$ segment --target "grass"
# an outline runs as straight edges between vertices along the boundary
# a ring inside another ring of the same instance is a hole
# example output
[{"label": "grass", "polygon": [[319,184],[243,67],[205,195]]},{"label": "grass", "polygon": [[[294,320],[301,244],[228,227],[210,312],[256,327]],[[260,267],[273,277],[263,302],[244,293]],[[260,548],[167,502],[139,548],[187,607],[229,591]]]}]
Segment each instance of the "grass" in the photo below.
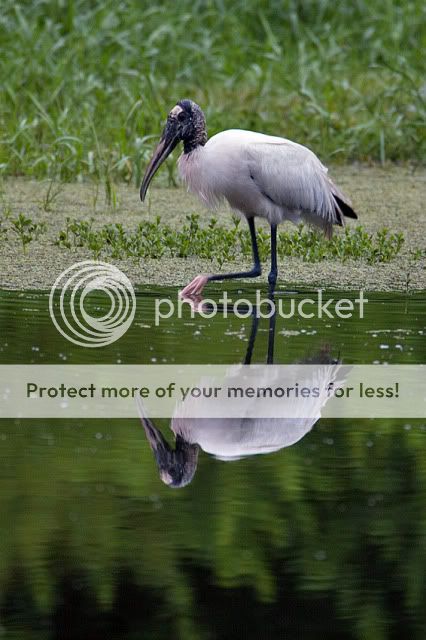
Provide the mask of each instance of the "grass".
[{"label": "grass", "polygon": [[[120,260],[127,258],[186,258],[195,256],[202,259],[215,261],[221,266],[226,262],[234,261],[240,256],[251,257],[251,245],[249,232],[240,228],[240,218],[233,218],[233,227],[229,228],[218,224],[217,218],[211,217],[206,226],[200,225],[200,216],[194,214],[186,216],[186,223],[178,230],[163,222],[159,216],[153,221],[143,221],[133,231],[126,230],[121,223],[108,224],[94,230],[93,221],[67,219],[66,228],[60,232],[55,244],[64,249],[86,248],[90,251],[94,259],[109,258]],[[360,260],[372,264],[389,262],[397,256],[404,242],[404,233],[391,233],[386,227],[373,234],[369,233],[360,225],[351,230],[347,227],[343,233],[335,236],[329,241],[313,229],[299,228],[294,232],[283,231],[278,234],[278,250],[279,258],[291,257],[300,258],[306,262],[320,262],[331,258],[343,263],[349,260]],[[269,233],[263,228],[259,228],[257,233],[260,259],[267,260],[270,250]]]},{"label": "grass", "polygon": [[[24,175],[56,182],[92,179],[102,187],[109,202],[115,205],[115,181],[137,182],[169,108],[181,97],[192,97],[205,108],[210,134],[229,127],[251,128],[295,139],[315,150],[326,161],[373,160],[383,164],[389,161],[425,161],[425,139],[422,132],[425,116],[425,60],[421,53],[426,44],[424,4],[418,0],[409,3],[395,0],[359,0],[355,2],[237,0],[230,4],[221,0],[148,3],[144,0],[103,1],[61,0],[3,0],[0,20],[2,96],[0,106],[0,172],[6,176]],[[168,182],[175,182],[174,164],[168,163]],[[52,190],[45,204],[51,206]]]},{"label": "grass", "polygon": [[0,218],[0,242],[8,239],[8,232],[10,231],[17,236],[21,244],[24,253],[26,253],[27,245],[36,240],[46,231],[47,225],[45,222],[37,222],[21,213],[15,217],[8,215]]}]

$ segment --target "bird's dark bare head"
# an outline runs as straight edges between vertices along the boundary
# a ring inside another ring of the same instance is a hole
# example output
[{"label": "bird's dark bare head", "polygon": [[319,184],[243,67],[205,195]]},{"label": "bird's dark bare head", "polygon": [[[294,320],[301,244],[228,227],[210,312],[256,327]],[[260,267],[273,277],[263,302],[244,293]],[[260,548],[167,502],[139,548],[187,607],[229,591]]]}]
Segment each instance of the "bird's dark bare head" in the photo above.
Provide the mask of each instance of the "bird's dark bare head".
[{"label": "bird's dark bare head", "polygon": [[154,425],[150,419],[141,415],[141,420],[150,446],[154,454],[161,480],[167,485],[172,488],[182,488],[191,482],[195,473],[197,466],[199,449],[197,444],[190,443],[181,436],[177,435],[174,449],[170,446],[161,433]]},{"label": "bird's dark bare head", "polygon": [[177,119],[181,127],[181,138],[184,144],[184,152],[189,153],[197,147],[206,145],[207,140],[207,134],[205,117],[203,112],[199,105],[188,99],[184,99],[179,101],[172,111],[170,112],[169,117],[173,113]]},{"label": "bird's dark bare head", "polygon": [[157,170],[175,148],[178,143],[182,141],[184,145],[184,152],[189,153],[198,147],[206,144],[207,140],[207,135],[205,118],[202,110],[196,103],[188,99],[183,99],[178,102],[169,113],[167,119],[160,141],[147,167],[142,183],[140,191],[140,196],[142,201],[144,200],[149,184]]}]

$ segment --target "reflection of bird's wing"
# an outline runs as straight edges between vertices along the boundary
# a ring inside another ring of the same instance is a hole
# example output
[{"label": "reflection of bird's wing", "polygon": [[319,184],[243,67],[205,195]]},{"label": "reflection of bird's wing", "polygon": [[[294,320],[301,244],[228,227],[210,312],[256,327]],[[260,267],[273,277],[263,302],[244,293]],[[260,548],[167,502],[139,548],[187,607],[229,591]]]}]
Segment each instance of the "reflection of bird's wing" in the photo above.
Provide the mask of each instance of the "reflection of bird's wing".
[{"label": "reflection of bird's wing", "polygon": [[[256,403],[261,402],[256,398],[246,398],[241,406],[241,416],[237,418],[212,417],[199,419],[193,417],[202,400],[190,398],[177,405],[171,426],[175,434],[181,434],[187,441],[199,444],[203,450],[225,460],[229,460],[250,455],[272,452],[295,443],[308,433],[321,416],[321,410],[329,398],[327,390],[331,383],[337,385],[343,383],[343,378],[339,376],[340,364],[322,364],[313,366],[294,365],[291,370],[283,369],[287,373],[283,379],[282,368],[276,366],[250,367],[229,367],[224,384],[237,386],[239,379],[247,385],[247,376],[253,378],[253,386],[259,386],[259,371],[262,371],[261,386],[278,385],[285,387],[294,387],[295,379],[299,380],[301,387],[319,388],[319,395],[300,399],[291,396],[281,401],[287,417],[277,418],[277,400],[263,405],[262,417],[252,417],[255,413]],[[220,381],[206,378],[200,381],[199,387],[217,385]]]},{"label": "reflection of bird's wing", "polygon": [[[300,397],[296,398],[294,394],[287,399],[287,414],[291,414],[292,417],[305,420],[310,429],[316,421],[321,417],[321,410],[330,398],[329,390],[331,385],[338,386],[344,384],[344,371],[341,370],[341,365],[337,363],[331,364],[301,365],[294,365],[291,370],[296,372],[295,378],[299,381],[300,388],[305,387],[310,390],[314,389],[318,389],[318,394],[311,394],[300,402]],[[280,383],[292,383],[288,380],[280,380]]]}]

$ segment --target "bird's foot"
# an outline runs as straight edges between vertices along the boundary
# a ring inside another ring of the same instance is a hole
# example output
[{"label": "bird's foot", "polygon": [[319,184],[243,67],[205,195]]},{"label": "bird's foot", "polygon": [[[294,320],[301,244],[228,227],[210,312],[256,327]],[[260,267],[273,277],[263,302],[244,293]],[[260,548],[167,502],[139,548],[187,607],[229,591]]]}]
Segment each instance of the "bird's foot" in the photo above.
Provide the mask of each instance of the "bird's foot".
[{"label": "bird's foot", "polygon": [[208,310],[208,305],[205,304],[201,295],[197,295],[183,296],[180,294],[182,301],[187,304],[196,312],[203,312]]},{"label": "bird's foot", "polygon": [[204,288],[209,279],[209,275],[202,274],[195,277],[184,289],[179,292],[179,296],[183,299],[192,299],[194,300],[199,299]]}]

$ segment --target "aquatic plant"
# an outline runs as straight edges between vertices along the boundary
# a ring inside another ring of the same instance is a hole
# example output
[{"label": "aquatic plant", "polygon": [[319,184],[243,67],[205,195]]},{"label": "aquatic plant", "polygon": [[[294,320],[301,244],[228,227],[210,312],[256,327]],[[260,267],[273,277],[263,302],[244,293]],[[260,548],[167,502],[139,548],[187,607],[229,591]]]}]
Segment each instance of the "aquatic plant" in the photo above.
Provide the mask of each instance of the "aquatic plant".
[{"label": "aquatic plant", "polygon": [[[193,256],[208,260],[215,260],[220,264],[234,260],[240,255],[251,257],[251,247],[249,233],[241,227],[239,218],[234,218],[232,227],[221,226],[215,217],[210,218],[205,226],[201,226],[199,214],[187,215],[184,225],[179,229],[175,229],[166,223],[162,223],[159,216],[153,221],[140,222],[134,230],[126,230],[120,222],[94,228],[94,218],[87,221],[67,219],[65,230],[61,230],[55,244],[63,248],[84,247],[91,251],[94,258],[101,256],[117,259],[130,258],[160,258],[164,256],[179,258],[186,258]],[[280,231],[278,237],[278,253],[280,258],[291,257],[299,258],[306,262],[318,262],[329,259],[333,259],[343,262],[350,260],[361,260],[371,264],[389,262],[399,253],[404,242],[404,234],[391,232],[386,228],[382,228],[374,234],[367,231],[360,225],[352,229],[348,227],[341,233],[336,233],[330,242],[315,230],[301,226],[293,231]],[[258,230],[258,245],[261,259],[266,260],[269,253],[269,233],[261,226]]]},{"label": "aquatic plant", "polygon": [[36,239],[46,230],[46,224],[43,222],[35,222],[30,218],[26,217],[22,212],[17,217],[10,220],[10,228],[18,237],[21,242],[24,253],[26,252],[26,248],[29,243]]}]

